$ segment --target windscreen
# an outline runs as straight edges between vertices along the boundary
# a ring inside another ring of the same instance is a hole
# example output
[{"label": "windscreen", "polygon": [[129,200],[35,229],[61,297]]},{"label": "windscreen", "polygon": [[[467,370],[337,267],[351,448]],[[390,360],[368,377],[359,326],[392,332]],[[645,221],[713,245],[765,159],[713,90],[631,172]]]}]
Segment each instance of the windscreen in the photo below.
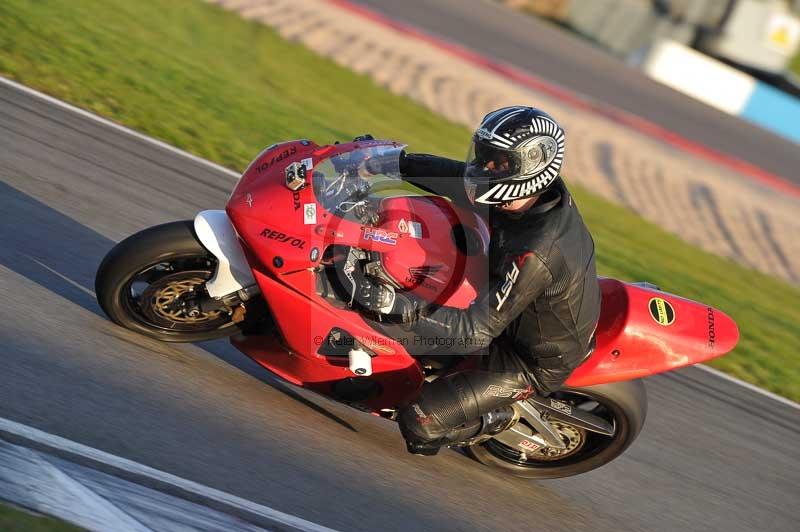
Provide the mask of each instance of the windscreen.
[{"label": "windscreen", "polygon": [[319,203],[330,212],[341,215],[351,211],[359,206],[369,203],[377,204],[383,198],[414,195],[430,195],[425,191],[402,180],[399,167],[400,155],[405,145],[387,144],[359,148],[333,156],[315,165],[313,172],[313,189]]}]

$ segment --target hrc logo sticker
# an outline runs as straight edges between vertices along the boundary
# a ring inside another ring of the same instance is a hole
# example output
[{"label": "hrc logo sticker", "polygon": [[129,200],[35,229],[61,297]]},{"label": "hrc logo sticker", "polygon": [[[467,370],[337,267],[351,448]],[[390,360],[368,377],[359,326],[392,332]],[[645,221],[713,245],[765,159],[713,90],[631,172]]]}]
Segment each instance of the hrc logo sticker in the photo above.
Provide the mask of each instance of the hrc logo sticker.
[{"label": "hrc logo sticker", "polygon": [[371,240],[390,245],[396,245],[399,234],[395,232],[388,232],[384,230],[367,227],[363,227],[362,230],[362,238],[365,240]]}]

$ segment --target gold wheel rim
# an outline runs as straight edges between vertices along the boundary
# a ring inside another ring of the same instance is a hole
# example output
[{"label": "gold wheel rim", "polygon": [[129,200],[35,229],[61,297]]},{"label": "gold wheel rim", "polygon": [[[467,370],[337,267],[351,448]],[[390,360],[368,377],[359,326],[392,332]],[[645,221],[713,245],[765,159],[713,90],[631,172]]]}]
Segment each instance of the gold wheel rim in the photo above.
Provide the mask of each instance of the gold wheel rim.
[{"label": "gold wheel rim", "polygon": [[198,316],[189,316],[181,306],[176,307],[175,304],[181,297],[193,291],[198,287],[204,284],[206,280],[200,277],[193,277],[187,279],[177,280],[168,284],[156,292],[151,299],[151,307],[158,316],[169,321],[187,324],[195,324],[214,320],[219,318],[221,314],[221,310],[215,310],[199,314]]}]

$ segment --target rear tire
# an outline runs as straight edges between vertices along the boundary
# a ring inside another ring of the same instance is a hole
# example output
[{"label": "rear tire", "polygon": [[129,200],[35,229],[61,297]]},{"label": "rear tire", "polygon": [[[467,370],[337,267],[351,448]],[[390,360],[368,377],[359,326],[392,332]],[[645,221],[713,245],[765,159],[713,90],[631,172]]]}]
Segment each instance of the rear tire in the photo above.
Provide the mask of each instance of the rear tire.
[{"label": "rear tire", "polygon": [[566,431],[584,439],[574,453],[559,459],[538,460],[529,458],[523,459],[523,454],[493,439],[465,448],[465,453],[483,464],[513,475],[526,478],[550,479],[574,476],[600,467],[621,455],[634,441],[643,427],[647,411],[647,402],[644,382],[636,380],[579,388],[564,388],[553,395],[562,401],[572,397],[577,401],[596,402],[599,406],[596,412],[601,412],[606,419],[613,422],[616,429],[614,436],[610,437],[573,428]]},{"label": "rear tire", "polygon": [[[210,278],[216,265],[216,259],[199,242],[191,221],[179,221],[151,227],[129,237],[116,245],[101,262],[95,278],[95,291],[100,306],[113,322],[121,326],[159,340],[169,342],[195,342],[230,336],[240,330],[232,320],[231,309],[224,308],[212,313],[204,313],[194,318],[181,311],[179,301],[195,290],[203,290],[205,281]],[[136,290],[143,287],[142,293],[137,295]]]}]

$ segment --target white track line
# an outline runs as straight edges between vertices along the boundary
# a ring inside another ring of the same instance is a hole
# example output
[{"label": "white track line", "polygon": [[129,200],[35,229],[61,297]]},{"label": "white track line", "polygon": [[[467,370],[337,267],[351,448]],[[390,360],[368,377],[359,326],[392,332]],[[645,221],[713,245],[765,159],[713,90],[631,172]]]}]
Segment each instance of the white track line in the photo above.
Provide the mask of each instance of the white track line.
[{"label": "white track line", "polygon": [[699,364],[694,367],[696,367],[719,378],[735,384],[737,384],[753,392],[758,393],[774,400],[792,408],[800,410],[800,403],[798,403],[769,391],[731,376],[709,366],[701,364]]},{"label": "white track line", "polygon": [[142,134],[136,131],[84,110],[8,79],[0,76],[0,84],[6,85],[24,93],[45,101],[60,108],[67,110],[148,143],[170,152],[174,153],[232,177],[238,179],[240,174],[222,166],[170,145],[164,142]]},{"label": "white track line", "polygon": [[[0,76],[0,83],[4,84],[25,93],[44,100],[52,104],[76,113],[87,118],[128,134],[136,138],[187,158],[238,179],[240,175],[231,170],[155,139],[76,107],[35,90]],[[701,364],[697,367],[720,378],[739,385],[796,409],[800,409],[800,404],[763,389],[730,376],[710,367]]]},{"label": "white track line", "polygon": [[0,499],[70,522],[88,530],[99,531],[112,530],[116,532],[154,532],[133,517],[64,472],[46,459],[43,454],[31,449],[11,444],[0,439]]},{"label": "white track line", "polygon": [[302,531],[315,532],[337,532],[334,530],[286,513],[241,498],[173,475],[81,444],[4,418],[0,418],[0,437],[10,438],[19,444],[18,438],[28,443],[33,442],[43,445],[47,449],[63,452],[69,456],[82,458],[92,463],[98,463],[164,484],[207,500],[212,500],[236,511],[252,515]]},{"label": "white track line", "polygon": [[97,297],[94,291],[88,289],[66,276],[36,259],[26,254],[22,254],[27,258],[49,272],[58,277],[72,286],[76,288],[85,293],[93,298]]}]

